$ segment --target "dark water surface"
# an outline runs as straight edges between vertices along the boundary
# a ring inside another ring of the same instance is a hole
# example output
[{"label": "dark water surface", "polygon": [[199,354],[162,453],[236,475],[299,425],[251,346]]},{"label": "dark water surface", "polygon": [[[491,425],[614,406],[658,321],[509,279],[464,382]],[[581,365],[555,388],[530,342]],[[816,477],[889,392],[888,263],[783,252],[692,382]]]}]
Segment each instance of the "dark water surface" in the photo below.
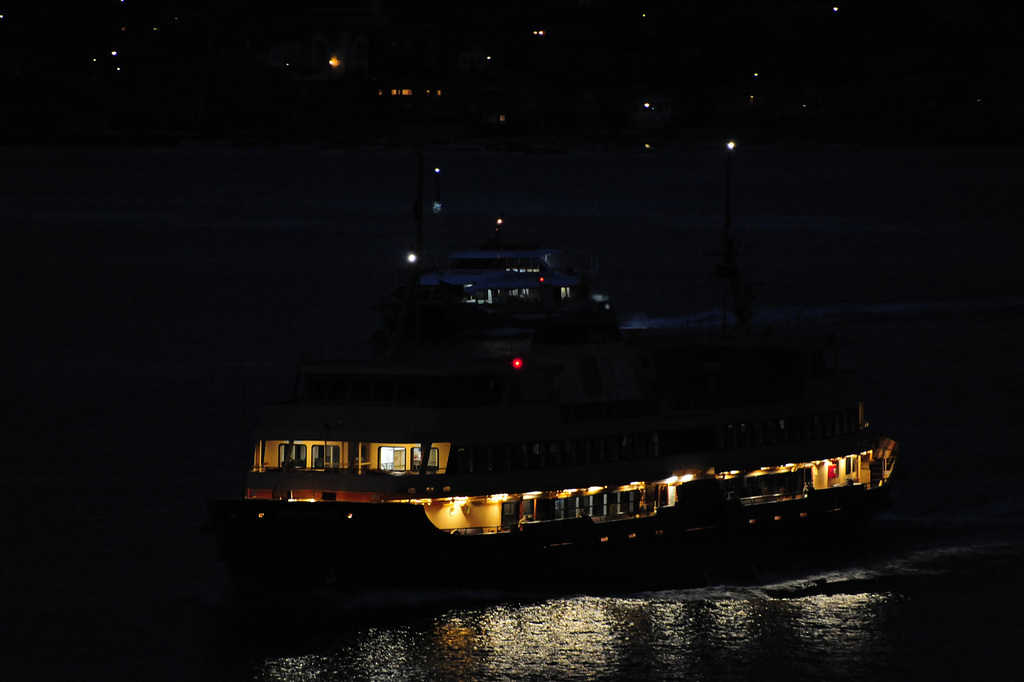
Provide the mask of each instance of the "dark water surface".
[{"label": "dark water surface", "polygon": [[[862,543],[815,563],[755,569],[740,576],[712,576],[712,586],[698,590],[555,598],[509,593],[451,593],[403,589],[422,571],[482,570],[417,555],[396,567],[393,593],[237,598],[200,528],[206,497],[238,494],[251,451],[249,432],[261,403],[287,395],[291,380],[273,369],[308,352],[319,358],[364,353],[377,318],[373,305],[399,282],[403,250],[411,245],[416,156],[411,151],[161,150],[0,150],[0,421],[5,462],[0,499],[0,672],[5,680],[105,679],[287,680],[382,679],[1017,679],[1019,642],[1024,641],[1024,521],[1021,408],[1024,391],[1024,186],[1019,149],[741,149],[735,159],[733,222],[746,277],[757,284],[758,320],[778,328],[836,332],[846,341],[842,358],[863,375],[869,419],[904,446],[896,507],[874,520]],[[685,148],[650,155],[593,151],[530,155],[447,149],[427,152],[428,164],[441,166],[443,210],[428,216],[428,249],[433,257],[488,238],[496,215],[505,215],[507,239],[557,244],[600,264],[601,284],[626,319],[689,326],[715,323],[710,257],[721,225],[724,165],[719,149]],[[597,567],[533,566],[528,570],[601,570]]]}]

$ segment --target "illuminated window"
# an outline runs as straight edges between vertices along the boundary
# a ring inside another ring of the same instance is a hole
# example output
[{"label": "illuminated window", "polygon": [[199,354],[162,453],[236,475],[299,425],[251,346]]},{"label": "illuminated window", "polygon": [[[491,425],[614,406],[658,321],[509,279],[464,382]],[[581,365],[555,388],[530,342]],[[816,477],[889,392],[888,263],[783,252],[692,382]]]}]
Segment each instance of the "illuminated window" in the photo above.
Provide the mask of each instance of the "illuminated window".
[{"label": "illuminated window", "polygon": [[520,501],[511,501],[509,502],[503,502],[501,506],[501,525],[507,527],[514,526],[519,523],[520,513]]},{"label": "illuminated window", "polygon": [[279,445],[279,460],[284,467],[297,468],[306,468],[306,463],[307,449],[305,444],[295,444],[283,443]]},{"label": "illuminated window", "polygon": [[[437,447],[430,448],[427,464],[427,469],[438,469],[438,458],[439,452]],[[422,462],[422,447],[414,447],[412,450],[412,469],[417,471],[420,467]]]},{"label": "illuminated window", "polygon": [[340,446],[336,445],[325,445],[312,445],[313,468],[319,469],[322,468],[336,468],[340,466]]},{"label": "illuminated window", "polygon": [[379,449],[379,468],[383,470],[394,471],[406,471],[406,450],[404,447],[382,446]]}]

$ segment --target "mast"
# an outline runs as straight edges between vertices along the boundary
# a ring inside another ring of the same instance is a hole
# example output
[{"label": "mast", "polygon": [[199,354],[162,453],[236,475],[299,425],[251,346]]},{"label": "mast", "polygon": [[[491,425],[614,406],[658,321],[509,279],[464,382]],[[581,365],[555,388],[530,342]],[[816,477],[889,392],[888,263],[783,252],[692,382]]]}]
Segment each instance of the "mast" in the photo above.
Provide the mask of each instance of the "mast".
[{"label": "mast", "polygon": [[384,352],[384,359],[389,362],[398,358],[403,349],[403,345],[412,326],[414,335],[418,336],[418,313],[416,303],[419,285],[420,267],[419,263],[423,249],[423,233],[424,163],[422,151],[417,149],[417,195],[413,202],[412,207],[415,226],[415,245],[407,257],[408,268],[407,279],[398,314],[395,327],[392,331]]},{"label": "mast", "polygon": [[[746,334],[749,330],[752,317],[749,292],[745,289],[739,277],[735,246],[731,234],[731,194],[732,152],[735,147],[735,142],[731,141],[727,144],[724,220],[721,252],[717,254],[722,259],[716,268],[716,277],[728,281],[728,289],[725,294],[726,299],[731,292],[733,314],[736,319],[736,331],[741,334]],[[727,302],[723,300],[723,330],[727,329]]]},{"label": "mast", "polygon": [[[423,209],[424,187],[424,172],[423,168],[424,164],[423,155],[421,150],[417,150],[418,167],[417,180],[417,196],[413,203],[413,211],[416,228],[416,238],[414,255],[417,259],[422,251],[423,243]],[[414,262],[411,256],[409,262]]]}]

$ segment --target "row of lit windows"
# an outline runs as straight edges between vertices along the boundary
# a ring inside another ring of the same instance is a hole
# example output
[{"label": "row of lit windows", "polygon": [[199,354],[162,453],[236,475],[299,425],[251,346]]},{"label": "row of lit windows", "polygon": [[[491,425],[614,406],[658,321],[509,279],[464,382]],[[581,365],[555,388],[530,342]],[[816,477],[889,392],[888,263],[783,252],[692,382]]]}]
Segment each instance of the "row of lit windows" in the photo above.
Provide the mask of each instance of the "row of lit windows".
[{"label": "row of lit windows", "polygon": [[[478,290],[463,298],[464,302],[482,304],[497,304],[513,302],[534,302],[540,300],[539,290],[535,288],[516,288],[512,289],[494,289]],[[572,291],[570,287],[560,287],[558,294],[561,301],[571,297]]]},{"label": "row of lit windows", "polygon": [[537,289],[524,288],[519,289],[495,289],[479,290],[474,292],[465,298],[463,302],[482,304],[498,304],[512,302],[533,301],[540,300]]},{"label": "row of lit windows", "polygon": [[[278,447],[278,461],[283,468],[339,469],[348,466],[341,458],[341,449],[339,445],[314,444],[307,449],[307,445],[299,443],[280,443]],[[411,458],[407,456],[407,448],[399,446],[378,446],[377,461],[380,470],[399,472],[419,470],[422,462],[422,447],[412,447]],[[436,470],[438,466],[439,448],[431,447],[426,468]],[[361,465],[366,466],[370,464],[365,445],[359,449],[359,462],[353,460],[352,466]],[[307,459],[307,452],[312,455],[312,459]]]},{"label": "row of lit windows", "polygon": [[[412,89],[404,88],[393,88],[389,90],[381,89],[378,90],[378,96],[383,96],[387,95],[394,96],[411,96],[415,93]],[[442,90],[440,89],[433,90],[427,89],[424,93],[429,96],[442,96]]]},{"label": "row of lit windows", "polygon": [[629,490],[616,492],[606,492],[561,498],[549,499],[545,498],[518,500],[503,502],[501,512],[501,526],[515,526],[521,521],[542,521],[572,519],[583,515],[594,517],[630,516],[643,512],[645,505],[644,490]]},{"label": "row of lit windows", "polygon": [[[310,463],[307,457],[307,444],[281,443],[278,447],[278,461],[282,467],[293,468],[306,468]],[[316,469],[341,467],[340,446],[318,444],[311,447],[312,457],[311,467]]]},{"label": "row of lit windows", "polygon": [[[489,472],[580,465],[660,456],[663,449],[675,454],[713,449],[726,449],[786,443],[853,433],[860,427],[859,409],[842,411],[670,431],[663,438],[661,433],[639,433],[572,440],[463,447],[457,449],[456,468],[466,472]],[[311,459],[307,457],[307,444],[283,443],[278,446],[278,461],[282,467],[295,468],[334,469],[343,468],[340,446],[319,444],[310,446]],[[380,470],[396,472],[419,470],[422,456],[421,448],[415,446],[409,454],[404,446],[379,446],[375,462]],[[431,448],[427,467],[433,470],[438,467],[438,449]],[[368,453],[360,453],[360,465],[370,466]]]},{"label": "row of lit windows", "polygon": [[768,496],[773,497],[784,497],[795,496],[803,493],[808,483],[809,469],[800,468],[792,471],[754,476],[737,476],[721,479],[720,484],[723,492],[727,498],[744,498]]},{"label": "row of lit windows", "polygon": [[[378,452],[379,470],[402,472],[407,471],[406,462],[406,447],[380,446]],[[422,447],[412,447],[411,467],[407,470],[418,471],[422,463]],[[437,469],[439,449],[431,447],[427,464],[427,469]]]}]

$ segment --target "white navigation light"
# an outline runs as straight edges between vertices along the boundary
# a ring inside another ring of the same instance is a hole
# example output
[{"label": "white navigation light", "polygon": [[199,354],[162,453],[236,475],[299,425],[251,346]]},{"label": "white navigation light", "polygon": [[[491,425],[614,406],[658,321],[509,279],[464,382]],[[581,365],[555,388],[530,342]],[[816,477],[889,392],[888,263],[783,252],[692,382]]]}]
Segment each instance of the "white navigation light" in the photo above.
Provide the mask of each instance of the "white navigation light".
[{"label": "white navigation light", "polygon": [[730,141],[727,143],[727,147],[729,150],[733,150],[735,147],[736,146],[734,141]]},{"label": "white navigation light", "polygon": [[417,260],[417,254],[414,252],[410,252],[407,256],[407,261],[411,264],[416,262]]}]

